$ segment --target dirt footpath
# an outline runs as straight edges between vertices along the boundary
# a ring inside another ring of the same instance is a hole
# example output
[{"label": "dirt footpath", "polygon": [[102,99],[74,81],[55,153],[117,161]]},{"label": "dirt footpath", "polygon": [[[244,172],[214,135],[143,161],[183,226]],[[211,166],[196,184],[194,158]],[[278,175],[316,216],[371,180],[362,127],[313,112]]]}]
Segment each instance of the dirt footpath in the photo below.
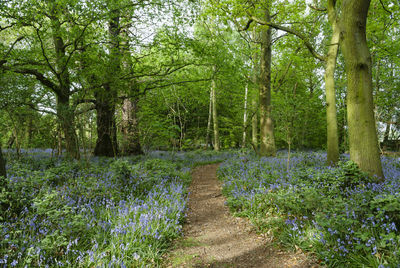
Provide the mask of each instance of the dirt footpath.
[{"label": "dirt footpath", "polygon": [[184,227],[184,237],[177,242],[173,250],[169,255],[167,267],[244,267],[248,268],[253,267],[261,268],[304,267],[316,267],[302,254],[284,252],[273,247],[267,237],[260,236],[253,232],[251,226],[246,219],[234,217],[230,214],[228,208],[224,205],[225,199],[221,192],[221,185],[216,176],[216,172],[218,164],[197,167],[192,174],[193,178],[191,187],[189,188],[188,215],[187,221]]}]

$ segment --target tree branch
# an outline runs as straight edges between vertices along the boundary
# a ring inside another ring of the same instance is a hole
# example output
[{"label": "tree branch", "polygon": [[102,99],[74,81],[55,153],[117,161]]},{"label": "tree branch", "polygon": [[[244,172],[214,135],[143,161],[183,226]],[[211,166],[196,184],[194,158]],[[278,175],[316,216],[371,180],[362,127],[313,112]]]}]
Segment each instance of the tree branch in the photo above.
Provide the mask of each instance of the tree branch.
[{"label": "tree branch", "polygon": [[6,62],[6,60],[5,60],[9,55],[13,49],[14,47],[17,43],[25,38],[24,36],[20,36],[22,37],[18,37],[13,43],[10,47],[7,52],[4,56],[4,59],[0,61],[0,66]]},{"label": "tree branch", "polygon": [[249,14],[251,20],[258,23],[258,24],[265,25],[269,26],[275,29],[281,30],[292,34],[296,36],[303,41],[305,45],[312,55],[316,58],[322,61],[325,61],[325,57],[321,55],[316,51],[312,45],[303,34],[300,33],[293,29],[280,25],[270,22],[263,21],[256,17]]},{"label": "tree branch", "polygon": [[327,10],[327,8],[321,8],[314,6],[310,4],[308,6],[312,9],[317,11],[326,12]]},{"label": "tree branch", "polygon": [[61,93],[57,84],[56,84],[49,79],[44,76],[43,74],[36,70],[27,68],[13,68],[6,66],[2,66],[2,69],[10,71],[17,73],[24,74],[32,75],[43,85],[49,88],[55,93],[58,95],[62,94]]},{"label": "tree branch", "polygon": [[392,15],[392,12],[387,9],[382,1],[383,0],[379,0],[380,2],[380,3],[385,11],[391,15]]}]

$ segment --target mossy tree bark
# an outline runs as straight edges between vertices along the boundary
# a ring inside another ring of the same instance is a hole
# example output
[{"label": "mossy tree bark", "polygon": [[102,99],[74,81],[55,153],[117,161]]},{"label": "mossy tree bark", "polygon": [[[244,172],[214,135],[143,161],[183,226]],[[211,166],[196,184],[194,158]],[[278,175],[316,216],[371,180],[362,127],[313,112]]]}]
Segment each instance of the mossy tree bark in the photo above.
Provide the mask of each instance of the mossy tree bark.
[{"label": "mossy tree bark", "polygon": [[357,1],[347,0],[343,0],[340,20],[341,36],[341,46],[345,60],[347,79],[347,115],[349,136],[350,154],[350,159],[356,163],[364,171],[383,180],[383,175],[378,144],[374,114],[372,87],[371,56],[367,45],[366,34],[366,24],[368,11],[370,4],[370,0],[361,0]]},{"label": "mossy tree bark", "polygon": [[[272,29],[268,26],[262,26],[267,28],[262,29],[261,38],[261,50],[260,89],[259,93],[260,109],[260,156],[274,156],[276,152],[273,123],[271,112],[271,69],[272,55],[271,51],[272,41]],[[265,21],[269,22],[271,18],[269,8],[268,6],[265,12]]]},{"label": "mossy tree bark", "polygon": [[327,56],[326,57],[325,82],[326,97],[327,109],[326,111],[327,115],[327,161],[328,165],[336,165],[339,160],[339,143],[337,121],[336,96],[334,76],[335,71],[340,38],[340,29],[338,24],[336,11],[335,8],[335,0],[328,0],[328,14],[329,20],[332,26],[332,31],[333,31]]}]

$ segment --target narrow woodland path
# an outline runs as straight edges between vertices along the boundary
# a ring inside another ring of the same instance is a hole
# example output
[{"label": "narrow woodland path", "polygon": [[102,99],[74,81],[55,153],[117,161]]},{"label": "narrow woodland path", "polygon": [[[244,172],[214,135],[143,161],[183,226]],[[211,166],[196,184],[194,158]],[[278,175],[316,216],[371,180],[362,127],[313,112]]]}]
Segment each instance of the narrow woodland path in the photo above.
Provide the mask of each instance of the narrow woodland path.
[{"label": "narrow woodland path", "polygon": [[197,167],[192,174],[193,178],[192,184],[189,190],[188,217],[187,222],[184,227],[184,237],[176,243],[175,247],[168,257],[168,262],[167,267],[244,267],[270,268],[295,267],[313,267],[303,254],[297,253],[287,253],[274,248],[270,243],[267,238],[260,236],[253,232],[251,226],[246,219],[233,217],[226,206],[224,205],[225,199],[221,192],[221,186],[216,177],[216,172],[218,164]]}]

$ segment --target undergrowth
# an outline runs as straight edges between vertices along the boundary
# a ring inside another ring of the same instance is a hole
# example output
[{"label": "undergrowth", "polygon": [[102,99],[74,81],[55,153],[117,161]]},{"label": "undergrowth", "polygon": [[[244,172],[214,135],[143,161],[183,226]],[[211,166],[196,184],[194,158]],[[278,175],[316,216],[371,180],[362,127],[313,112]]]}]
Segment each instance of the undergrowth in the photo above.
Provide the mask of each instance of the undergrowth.
[{"label": "undergrowth", "polygon": [[207,152],[175,153],[171,152],[152,152],[144,156],[124,157],[116,159],[95,157],[80,162],[51,157],[48,151],[35,150],[26,152],[19,156],[7,151],[8,165],[7,186],[0,189],[0,267],[54,267],[58,266],[75,267],[142,267],[158,266],[164,252],[168,249],[171,241],[181,235],[181,230],[184,219],[187,194],[187,187],[191,180],[190,171],[193,166],[212,161],[220,161],[230,156],[232,152],[219,153]]},{"label": "undergrowth", "polygon": [[237,215],[247,217],[251,220],[259,232],[272,232],[277,242],[293,248],[300,248],[306,252],[311,252],[318,258],[320,263],[332,267],[398,267],[400,263],[400,166],[398,158],[384,158],[382,162],[386,178],[384,182],[380,183],[359,170],[356,164],[347,160],[348,156],[344,156],[336,168],[325,167],[326,155],[321,153],[298,153],[293,156],[288,171],[284,153],[275,158],[257,158],[250,156],[235,157],[224,162],[218,170],[219,178],[224,181],[223,191],[227,198],[227,204]]}]

